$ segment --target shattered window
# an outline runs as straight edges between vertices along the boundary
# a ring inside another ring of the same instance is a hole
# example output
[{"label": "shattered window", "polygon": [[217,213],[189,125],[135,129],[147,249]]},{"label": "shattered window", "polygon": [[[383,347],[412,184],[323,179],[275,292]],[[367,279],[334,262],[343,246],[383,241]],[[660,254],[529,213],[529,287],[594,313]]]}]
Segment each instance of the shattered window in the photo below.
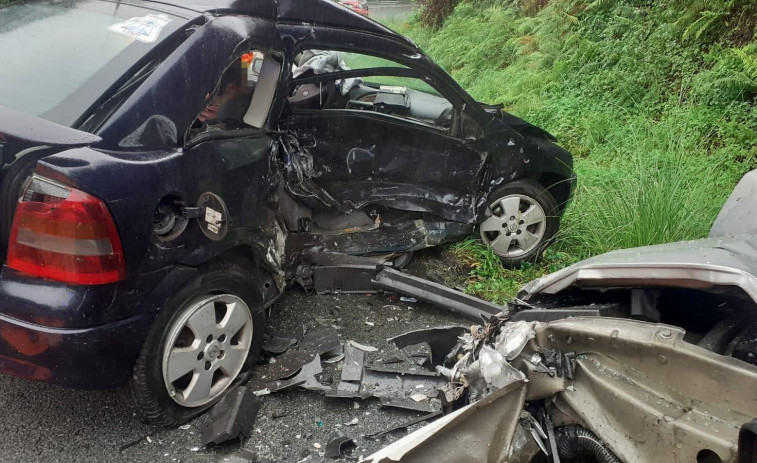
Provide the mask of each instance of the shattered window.
[{"label": "shattered window", "polygon": [[363,69],[383,67],[408,68],[407,67],[394,61],[375,56],[357,53],[345,52],[344,55],[344,60],[347,66],[351,69]]},{"label": "shattered window", "polygon": [[274,57],[260,50],[253,50],[233,60],[223,73],[214,91],[209,92],[204,105],[193,125],[191,132],[195,135],[206,132],[241,129],[253,127],[260,128],[266,117],[273,96],[272,92],[278,80],[279,68]]},{"label": "shattered window", "polygon": [[[371,111],[409,120],[448,132],[452,135],[460,135],[459,130],[453,127],[457,114],[451,103],[422,78],[393,75],[393,71],[411,71],[408,67],[387,59],[363,54],[321,50],[306,50],[296,56],[293,73],[295,86],[288,100],[292,110],[350,110]],[[312,78],[307,82],[297,86],[297,79]],[[364,70],[364,74],[357,72],[345,77],[344,72]],[[334,78],[329,78],[332,73]]]}]

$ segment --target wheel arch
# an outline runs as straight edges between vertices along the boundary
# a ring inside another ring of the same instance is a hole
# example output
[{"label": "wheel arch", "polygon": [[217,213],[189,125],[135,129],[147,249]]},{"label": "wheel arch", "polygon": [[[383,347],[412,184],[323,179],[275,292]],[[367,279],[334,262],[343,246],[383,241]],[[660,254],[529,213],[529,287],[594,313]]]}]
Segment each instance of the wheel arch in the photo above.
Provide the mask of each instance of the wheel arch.
[{"label": "wheel arch", "polygon": [[268,307],[283,294],[283,287],[279,284],[274,272],[269,263],[260,259],[256,255],[255,249],[252,245],[239,244],[223,251],[197,268],[200,271],[205,268],[211,268],[218,265],[229,264],[234,264],[246,270],[249,274],[251,281],[255,281],[259,283],[255,288],[261,298],[260,302],[263,307]]},{"label": "wheel arch", "polygon": [[572,196],[575,181],[575,177],[567,177],[562,174],[554,172],[539,172],[519,180],[533,180],[541,185],[552,194],[557,204],[559,213],[562,214],[565,210]]}]

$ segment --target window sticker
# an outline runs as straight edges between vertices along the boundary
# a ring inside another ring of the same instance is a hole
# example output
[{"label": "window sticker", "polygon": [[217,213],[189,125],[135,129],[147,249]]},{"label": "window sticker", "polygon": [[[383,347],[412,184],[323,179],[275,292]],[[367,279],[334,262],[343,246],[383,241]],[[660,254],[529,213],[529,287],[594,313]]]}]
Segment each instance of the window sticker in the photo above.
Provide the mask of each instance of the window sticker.
[{"label": "window sticker", "polygon": [[130,37],[145,43],[151,43],[155,41],[163,27],[171,21],[165,14],[149,14],[142,17],[133,17],[123,22],[112,25],[108,27],[109,31]]}]

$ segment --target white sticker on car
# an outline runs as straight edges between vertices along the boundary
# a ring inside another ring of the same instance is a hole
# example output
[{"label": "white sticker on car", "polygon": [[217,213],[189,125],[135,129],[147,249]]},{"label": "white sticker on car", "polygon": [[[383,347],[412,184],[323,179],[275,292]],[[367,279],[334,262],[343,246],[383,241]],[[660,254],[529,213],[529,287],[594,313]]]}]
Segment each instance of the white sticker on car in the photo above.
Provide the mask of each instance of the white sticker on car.
[{"label": "white sticker on car", "polygon": [[142,17],[133,17],[123,22],[109,26],[108,30],[119,34],[127,36],[145,43],[151,43],[155,41],[159,35],[162,28],[171,21],[165,14],[149,14]]},{"label": "white sticker on car", "polygon": [[207,228],[212,232],[217,234],[219,233],[219,229],[218,225],[222,222],[223,217],[221,213],[209,207],[206,207],[205,212],[205,221],[207,224]]}]

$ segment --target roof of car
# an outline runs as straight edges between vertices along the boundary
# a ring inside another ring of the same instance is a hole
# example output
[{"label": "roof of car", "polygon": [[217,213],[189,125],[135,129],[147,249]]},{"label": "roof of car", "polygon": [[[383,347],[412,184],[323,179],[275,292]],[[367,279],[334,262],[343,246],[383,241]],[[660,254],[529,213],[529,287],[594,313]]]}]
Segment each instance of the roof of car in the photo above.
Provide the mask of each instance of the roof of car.
[{"label": "roof of car", "polygon": [[278,22],[299,23],[346,28],[395,37],[407,42],[405,38],[374,20],[359,14],[331,0],[182,0],[144,0],[149,3],[156,3],[189,10],[201,13],[222,14],[236,14],[253,16]]}]

